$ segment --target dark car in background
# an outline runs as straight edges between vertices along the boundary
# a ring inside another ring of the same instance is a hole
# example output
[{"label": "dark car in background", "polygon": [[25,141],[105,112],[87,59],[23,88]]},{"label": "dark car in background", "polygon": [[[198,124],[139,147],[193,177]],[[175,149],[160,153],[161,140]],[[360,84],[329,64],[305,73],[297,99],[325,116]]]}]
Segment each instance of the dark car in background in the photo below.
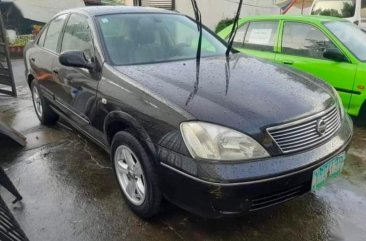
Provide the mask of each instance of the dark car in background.
[{"label": "dark car in background", "polygon": [[78,130],[110,153],[117,180],[126,201],[132,210],[141,217],[147,218],[157,213],[163,198],[196,214],[207,217],[217,217],[242,214],[279,204],[322,186],[328,177],[340,175],[353,129],[349,116],[345,114],[338,95],[332,87],[310,76],[234,52],[226,56],[227,45],[209,30],[203,27],[201,59],[196,58],[199,35],[196,22],[179,13],[148,8],[115,7],[93,7],[69,10],[58,14],[46,25],[34,42],[29,44],[25,51],[26,76],[31,90],[36,113],[42,124],[54,124],[60,116]]}]

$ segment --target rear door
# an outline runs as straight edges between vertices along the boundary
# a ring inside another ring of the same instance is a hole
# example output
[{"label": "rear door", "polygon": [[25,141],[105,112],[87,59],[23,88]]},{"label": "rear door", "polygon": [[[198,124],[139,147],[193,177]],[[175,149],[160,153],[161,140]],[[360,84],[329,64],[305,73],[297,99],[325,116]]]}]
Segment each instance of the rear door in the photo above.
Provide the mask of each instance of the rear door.
[{"label": "rear door", "polygon": [[29,56],[28,56],[30,65],[35,77],[38,81],[42,90],[43,95],[49,99],[53,99],[56,86],[55,81],[54,83],[52,68],[53,62],[58,61],[58,55],[57,50],[59,41],[60,33],[64,25],[65,19],[67,18],[67,14],[63,14],[58,16],[52,20],[49,24],[45,26],[34,48],[30,49]]},{"label": "rear door", "polygon": [[253,22],[248,22],[242,25],[238,30],[235,37],[233,45],[235,48],[246,54],[274,61],[276,53],[275,52],[275,48],[277,44],[277,35],[279,23],[278,21],[257,21]]},{"label": "rear door", "polygon": [[[57,85],[55,92],[56,102],[62,108],[69,118],[81,125],[90,124],[90,120],[94,110],[95,104],[96,92],[100,75],[93,70],[89,70],[84,68],[68,67],[61,65],[58,60],[54,64],[53,68]],[[82,51],[87,59],[92,62],[95,61],[95,54],[90,26],[89,27],[88,17],[84,15],[76,13],[72,13],[69,18],[65,27],[64,33],[61,39],[60,52],[69,51],[71,50]]]},{"label": "rear door", "polygon": [[338,62],[324,58],[323,53],[325,49],[339,48],[330,40],[330,38],[316,26],[309,23],[286,21],[283,24],[283,28],[281,42],[281,53],[276,55],[276,62],[288,65],[305,72],[313,75],[329,83],[338,90],[342,99],[344,106],[348,109],[354,82],[356,71],[356,66],[348,61]]}]

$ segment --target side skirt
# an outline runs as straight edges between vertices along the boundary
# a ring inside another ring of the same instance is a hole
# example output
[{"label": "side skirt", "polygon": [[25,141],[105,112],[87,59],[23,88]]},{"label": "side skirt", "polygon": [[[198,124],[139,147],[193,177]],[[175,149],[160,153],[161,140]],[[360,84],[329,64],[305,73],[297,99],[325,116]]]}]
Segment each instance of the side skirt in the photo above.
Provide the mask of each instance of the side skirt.
[{"label": "side skirt", "polygon": [[78,125],[76,124],[72,121],[65,115],[63,113],[52,106],[50,106],[50,108],[69,124],[78,131],[92,141],[102,148],[109,154],[110,154],[110,148],[106,145],[94,137]]}]

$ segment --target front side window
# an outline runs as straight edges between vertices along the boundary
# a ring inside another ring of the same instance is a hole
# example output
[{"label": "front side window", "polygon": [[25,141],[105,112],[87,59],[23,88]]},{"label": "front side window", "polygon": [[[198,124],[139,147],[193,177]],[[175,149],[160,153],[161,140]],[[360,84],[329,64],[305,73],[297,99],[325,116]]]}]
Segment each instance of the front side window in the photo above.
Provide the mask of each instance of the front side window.
[{"label": "front side window", "polygon": [[266,22],[262,21],[264,22],[251,22],[248,28],[245,38],[244,44],[244,48],[265,51],[274,51],[274,47],[276,40],[278,26],[278,22]]},{"label": "front side window", "polygon": [[[113,65],[121,65],[144,64],[161,62],[176,61],[184,59],[193,59],[196,57],[199,33],[195,22],[184,16],[173,14],[139,14],[121,14],[105,15],[97,17],[97,21],[109,56]],[[201,57],[224,55],[226,51],[226,46],[218,39],[203,28],[202,45]]]},{"label": "front side window", "polygon": [[69,19],[65,28],[63,39],[61,46],[61,52],[71,50],[76,50],[84,52],[85,56],[89,59],[93,56],[93,47],[90,29],[87,21],[87,17],[77,14],[72,14]]},{"label": "front side window", "polygon": [[294,55],[305,57],[324,59],[323,54],[324,50],[330,48],[336,48],[336,47],[327,36],[326,36],[318,29],[312,25],[300,23],[286,22],[284,25],[282,44],[282,50],[283,54]]},{"label": "front side window", "polygon": [[[242,48],[244,44],[244,41],[247,30],[249,24],[247,23],[238,28],[236,34],[234,38],[233,45],[233,46],[238,48]],[[231,35],[228,35],[225,40],[228,41],[230,36]]]},{"label": "front side window", "polygon": [[311,15],[317,15],[330,16],[342,18],[349,18],[354,16],[355,14],[356,2],[355,0],[321,0],[323,1],[318,1],[315,3],[311,12]]},{"label": "front side window", "polygon": [[44,44],[44,48],[45,48],[54,52],[57,52],[57,48],[59,37],[63,27],[65,20],[67,16],[66,13],[55,18],[49,25],[47,33],[45,39]]},{"label": "front side window", "polygon": [[343,43],[358,59],[362,61],[366,61],[366,33],[361,30],[355,25],[347,21],[333,21],[331,22],[325,22],[324,25]]}]

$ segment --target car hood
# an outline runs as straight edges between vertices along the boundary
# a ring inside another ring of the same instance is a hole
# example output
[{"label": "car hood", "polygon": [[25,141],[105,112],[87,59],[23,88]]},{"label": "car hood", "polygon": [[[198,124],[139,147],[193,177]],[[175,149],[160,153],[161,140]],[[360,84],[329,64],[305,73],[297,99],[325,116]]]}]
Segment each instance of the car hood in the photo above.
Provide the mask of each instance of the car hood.
[{"label": "car hood", "polygon": [[317,113],[325,109],[334,103],[331,88],[326,84],[308,75],[251,57],[240,54],[233,54],[229,60],[225,57],[209,57],[201,59],[199,78],[196,80],[196,60],[190,60],[165,63],[115,67],[118,71],[138,82],[152,92],[181,107],[199,120],[216,123],[230,127],[252,135],[261,134],[266,127],[284,123]]}]

